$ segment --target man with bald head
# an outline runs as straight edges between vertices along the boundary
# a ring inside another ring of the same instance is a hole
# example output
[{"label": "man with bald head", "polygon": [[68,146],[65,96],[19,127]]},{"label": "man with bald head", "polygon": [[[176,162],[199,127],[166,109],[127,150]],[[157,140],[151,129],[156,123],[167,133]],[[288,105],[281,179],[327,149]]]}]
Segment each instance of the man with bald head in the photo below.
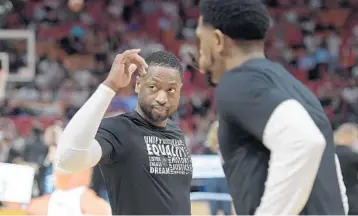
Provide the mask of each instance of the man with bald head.
[{"label": "man with bald head", "polygon": [[97,196],[94,191],[89,188],[91,181],[92,168],[72,174],[63,174],[55,173],[55,190],[52,194],[48,194],[31,200],[26,210],[27,215],[44,215],[51,216],[74,215],[78,216],[83,215],[111,215],[111,210],[109,204],[103,199]]}]

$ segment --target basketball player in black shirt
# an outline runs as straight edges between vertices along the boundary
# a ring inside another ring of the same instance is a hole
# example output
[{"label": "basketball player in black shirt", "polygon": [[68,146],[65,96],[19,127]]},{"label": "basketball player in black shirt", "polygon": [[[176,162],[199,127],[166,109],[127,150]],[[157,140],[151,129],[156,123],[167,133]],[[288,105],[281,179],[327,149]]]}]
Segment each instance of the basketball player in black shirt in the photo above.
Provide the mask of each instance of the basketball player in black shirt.
[{"label": "basketball player in black shirt", "polygon": [[215,93],[219,123],[219,140],[220,148],[224,161],[224,169],[237,214],[244,215],[255,214],[259,215],[338,214],[342,215],[348,212],[341,198],[346,196],[338,161],[335,158],[335,151],[331,126],[319,102],[311,92],[280,65],[265,58],[264,51],[264,39],[269,26],[269,15],[266,7],[258,0],[201,0],[200,5],[200,16],[196,32],[198,38],[200,71],[208,76],[210,82],[216,86]]},{"label": "basketball player in black shirt", "polygon": [[[186,146],[182,132],[174,122],[168,119],[178,108],[183,70],[181,63],[173,54],[163,51],[155,52],[144,61],[138,54],[140,50],[129,50],[116,57],[108,77],[71,120],[65,129],[60,139],[57,157],[58,168],[65,172],[75,172],[93,166],[98,163],[102,172],[108,193],[113,215],[144,215],[170,215],[175,214],[186,215],[191,214],[190,201],[190,189],[192,177],[192,170],[191,157]],[[137,80],[135,90],[138,94],[138,103],[135,111],[113,117],[102,119],[112,99],[119,90],[129,84],[132,74],[136,68],[142,74]]]}]

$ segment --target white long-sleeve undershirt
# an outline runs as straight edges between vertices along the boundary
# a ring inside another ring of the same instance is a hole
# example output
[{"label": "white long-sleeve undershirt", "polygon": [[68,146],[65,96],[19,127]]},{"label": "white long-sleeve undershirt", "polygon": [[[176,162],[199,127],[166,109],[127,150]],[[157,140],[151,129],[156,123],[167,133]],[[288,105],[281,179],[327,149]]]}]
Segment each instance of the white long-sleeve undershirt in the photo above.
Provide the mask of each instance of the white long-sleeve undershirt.
[{"label": "white long-sleeve undershirt", "polygon": [[63,173],[75,172],[83,170],[93,166],[97,164],[101,158],[102,154],[102,150],[100,144],[95,140],[95,136],[106,111],[112,100],[115,95],[114,91],[102,83],[91,97],[86,102],[73,117],[68,124],[61,135],[56,154],[56,171]]},{"label": "white long-sleeve undershirt", "polygon": [[265,127],[263,138],[263,143],[270,149],[271,153],[267,180],[265,186],[265,190],[260,205],[256,210],[255,215],[298,215],[301,211],[309,198],[313,185],[325,147],[326,142],[324,137],[303,106],[295,100],[286,100],[276,107]]}]

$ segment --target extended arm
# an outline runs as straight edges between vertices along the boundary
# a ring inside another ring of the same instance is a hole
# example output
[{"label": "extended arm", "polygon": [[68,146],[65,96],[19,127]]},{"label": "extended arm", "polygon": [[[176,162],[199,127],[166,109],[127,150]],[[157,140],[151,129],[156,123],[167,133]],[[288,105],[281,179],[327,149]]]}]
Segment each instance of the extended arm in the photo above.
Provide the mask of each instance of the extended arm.
[{"label": "extended arm", "polygon": [[114,61],[110,72],[107,78],[90,98],[80,109],[71,120],[61,136],[58,147],[56,164],[59,172],[74,172],[83,170],[93,166],[101,160],[108,162],[115,157],[115,151],[120,151],[117,146],[115,149],[112,144],[120,145],[116,136],[112,133],[111,128],[104,123],[104,127],[99,129],[100,124],[109,105],[116,92],[130,83],[131,77],[138,67],[139,74],[145,74],[145,68],[148,67],[143,58],[138,55],[140,49],[128,50],[121,54],[117,55]]},{"label": "extended arm", "polygon": [[56,157],[57,171],[65,171],[74,172],[83,170],[93,166],[98,163],[102,156],[102,149],[98,142],[95,140],[95,136],[106,111],[112,99],[115,95],[115,92],[111,89],[103,84],[102,83],[95,92],[74,116],[68,124],[61,136],[58,146]]}]

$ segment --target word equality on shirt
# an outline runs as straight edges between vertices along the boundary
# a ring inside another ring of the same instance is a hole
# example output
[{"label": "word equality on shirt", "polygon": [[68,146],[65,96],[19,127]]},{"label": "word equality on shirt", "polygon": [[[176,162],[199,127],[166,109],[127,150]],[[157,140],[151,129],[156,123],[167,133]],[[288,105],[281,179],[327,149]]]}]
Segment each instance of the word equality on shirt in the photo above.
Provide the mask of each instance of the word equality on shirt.
[{"label": "word equality on shirt", "polygon": [[144,140],[146,144],[149,162],[149,169],[150,173],[155,174],[177,174],[184,175],[188,174],[192,172],[191,159],[190,155],[183,141],[176,139],[164,139],[154,136],[144,136]]}]

